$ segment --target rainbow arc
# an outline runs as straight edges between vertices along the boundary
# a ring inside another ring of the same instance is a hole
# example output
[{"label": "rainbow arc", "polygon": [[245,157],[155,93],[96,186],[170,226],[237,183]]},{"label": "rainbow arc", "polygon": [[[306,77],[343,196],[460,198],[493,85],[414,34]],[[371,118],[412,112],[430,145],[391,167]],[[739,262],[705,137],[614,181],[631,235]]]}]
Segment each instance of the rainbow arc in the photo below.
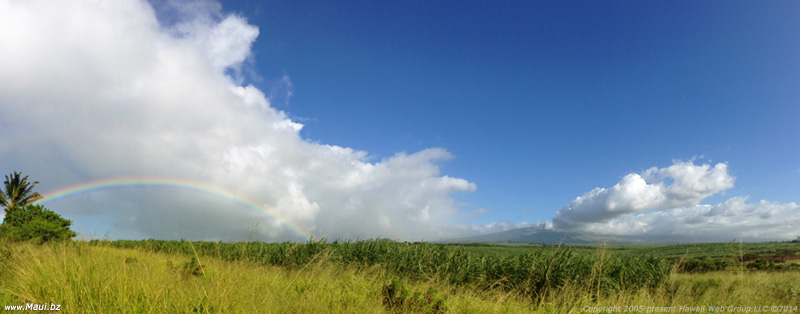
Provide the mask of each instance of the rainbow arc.
[{"label": "rainbow arc", "polygon": [[313,234],[307,231],[302,227],[288,219],[279,216],[276,212],[258,204],[257,202],[245,196],[237,194],[222,188],[198,182],[183,179],[152,177],[145,177],[143,178],[117,178],[94,181],[71,186],[63,188],[44,194],[42,199],[37,202],[39,203],[46,204],[81,194],[90,193],[96,191],[123,188],[152,187],[160,187],[175,188],[200,192],[224,199],[230,200],[241,205],[265,214],[272,217],[280,222],[294,233],[306,239],[315,238]]}]

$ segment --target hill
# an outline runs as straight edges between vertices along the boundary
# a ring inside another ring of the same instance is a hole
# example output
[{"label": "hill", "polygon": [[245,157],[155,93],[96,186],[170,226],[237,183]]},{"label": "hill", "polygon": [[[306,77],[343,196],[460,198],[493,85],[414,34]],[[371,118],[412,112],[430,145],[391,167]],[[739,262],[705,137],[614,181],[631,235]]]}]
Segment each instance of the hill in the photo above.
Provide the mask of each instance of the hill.
[{"label": "hill", "polygon": [[510,230],[502,232],[475,236],[444,240],[439,242],[448,243],[495,243],[499,242],[514,243],[530,243],[553,244],[563,243],[568,244],[594,244],[598,243],[621,244],[636,244],[645,242],[633,238],[572,232],[546,230],[539,227],[529,227]]}]

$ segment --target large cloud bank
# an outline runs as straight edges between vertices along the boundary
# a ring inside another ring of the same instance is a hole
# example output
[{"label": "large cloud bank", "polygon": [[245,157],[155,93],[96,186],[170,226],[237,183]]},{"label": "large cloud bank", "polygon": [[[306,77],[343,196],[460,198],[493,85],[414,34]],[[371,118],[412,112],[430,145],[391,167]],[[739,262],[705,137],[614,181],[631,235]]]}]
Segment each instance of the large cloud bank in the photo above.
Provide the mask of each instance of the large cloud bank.
[{"label": "large cloud bank", "polygon": [[683,162],[678,161],[666,168],[651,168],[639,173],[632,173],[625,176],[611,188],[597,188],[578,197],[567,206],[557,212],[549,228],[613,235],[635,236],[644,240],[667,241],[729,241],[733,239],[743,239],[747,241],[768,240],[787,240],[794,237],[800,227],[800,206],[794,203],[782,204],[763,200],[756,203],[746,203],[747,197],[733,197],[722,203],[714,205],[699,204],[702,200],[733,187],[735,178],[729,174],[725,163],[695,165],[693,161]]},{"label": "large cloud bank", "polygon": [[299,135],[303,125],[290,120],[286,114],[273,108],[261,90],[241,84],[240,69],[251,56],[250,48],[260,31],[240,16],[223,14],[215,3],[172,4],[170,25],[165,25],[148,2],[133,0],[112,1],[0,1],[0,160],[4,166],[23,171],[52,189],[94,180],[122,177],[158,176],[205,183],[245,197],[272,211],[273,216],[184,190],[136,189],[79,196],[59,204],[62,213],[78,222],[110,223],[123,234],[160,238],[239,239],[251,228],[261,240],[297,240],[297,233],[286,226],[286,221],[307,233],[332,238],[367,238],[380,236],[409,239],[434,239],[440,237],[439,224],[457,212],[452,193],[475,190],[475,185],[465,180],[441,175],[436,162],[453,158],[445,149],[433,148],[410,154],[401,153],[379,161],[369,161],[365,152],[337,146],[308,142]]}]

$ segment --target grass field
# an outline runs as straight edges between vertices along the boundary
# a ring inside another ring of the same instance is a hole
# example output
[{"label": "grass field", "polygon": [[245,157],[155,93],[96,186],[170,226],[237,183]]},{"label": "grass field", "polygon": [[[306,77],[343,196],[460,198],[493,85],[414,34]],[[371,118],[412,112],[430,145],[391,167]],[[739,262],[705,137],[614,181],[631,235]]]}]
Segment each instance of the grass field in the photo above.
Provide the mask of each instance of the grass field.
[{"label": "grass field", "polygon": [[[41,245],[26,243],[5,243],[0,250],[0,305],[58,304],[63,313],[460,313],[563,313],[602,310],[637,311],[696,309],[709,313],[711,306],[756,311],[758,306],[797,306],[800,302],[800,271],[791,267],[766,271],[745,267],[756,262],[742,260],[721,270],[700,273],[681,271],[679,259],[726,259],[761,252],[757,258],[769,257],[799,246],[784,243],[738,244],[725,243],[688,246],[598,247],[457,246],[397,243],[391,241],[347,242],[293,244],[233,243],[146,240],[142,241],[82,241]],[[693,248],[710,253],[704,255],[694,252]]]},{"label": "grass field", "polygon": [[[678,244],[665,245],[661,244],[641,245],[607,245],[605,249],[616,254],[641,255],[651,255],[664,258],[692,258],[699,257],[716,258],[737,257],[744,254],[756,254],[760,256],[766,256],[773,255],[784,250],[788,250],[800,255],[800,243],[777,242],[771,243],[748,243],[730,242],[728,243],[712,243]],[[463,245],[466,249],[477,252],[509,255],[520,254],[530,250],[550,250],[559,246],[556,245],[545,246],[514,243],[488,243],[486,244],[475,244]],[[599,246],[593,245],[566,245],[579,253],[594,254]]]}]

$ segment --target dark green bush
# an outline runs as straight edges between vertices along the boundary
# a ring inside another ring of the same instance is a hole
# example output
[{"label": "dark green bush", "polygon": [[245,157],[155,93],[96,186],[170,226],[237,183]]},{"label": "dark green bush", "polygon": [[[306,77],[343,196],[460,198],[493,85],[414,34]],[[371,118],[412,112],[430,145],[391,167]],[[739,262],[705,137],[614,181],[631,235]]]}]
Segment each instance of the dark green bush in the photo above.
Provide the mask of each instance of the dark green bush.
[{"label": "dark green bush", "polygon": [[72,222],[63,218],[59,215],[41,205],[26,205],[13,207],[6,209],[6,216],[2,224],[0,224],[0,237],[8,239],[12,241],[21,241],[34,240],[40,243],[55,240],[61,240],[70,239],[78,235],[68,228]]},{"label": "dark green bush", "polygon": [[786,266],[783,262],[776,263],[776,262],[770,259],[762,259],[751,263],[747,264],[747,268],[751,270],[764,271],[778,271],[786,269],[792,269]]},{"label": "dark green bush", "polygon": [[181,272],[184,276],[203,276],[204,274],[203,268],[195,257],[191,257],[191,260],[183,265]]},{"label": "dark green bush", "polygon": [[712,259],[705,257],[698,258],[694,258],[681,261],[679,265],[679,269],[681,272],[694,273],[703,273],[713,271],[723,270],[727,268],[731,263],[727,260],[723,259]]},{"label": "dark green bush", "polygon": [[445,313],[444,300],[438,296],[437,290],[433,288],[429,288],[425,293],[418,291],[412,291],[405,287],[400,281],[395,279],[389,284],[383,286],[381,294],[383,298],[382,303],[388,310],[394,313],[403,313],[407,312],[416,313]]}]

